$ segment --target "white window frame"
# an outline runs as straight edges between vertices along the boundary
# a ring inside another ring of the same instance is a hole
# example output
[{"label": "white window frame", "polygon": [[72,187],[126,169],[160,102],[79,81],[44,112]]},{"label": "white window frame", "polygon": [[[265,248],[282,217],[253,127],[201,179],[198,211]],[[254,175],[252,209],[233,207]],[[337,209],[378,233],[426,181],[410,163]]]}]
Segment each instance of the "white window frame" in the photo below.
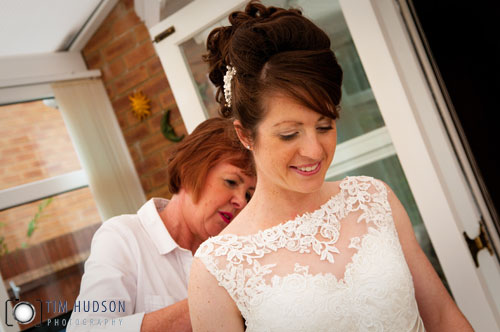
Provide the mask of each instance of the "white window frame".
[{"label": "white window frame", "polygon": [[[79,52],[61,52],[19,57],[10,56],[6,57],[0,57],[0,70],[3,74],[0,80],[0,105],[34,100],[55,98],[50,84],[55,81],[93,77],[100,77],[100,70],[87,70],[84,60]],[[88,186],[88,181],[83,169],[50,178],[0,190],[0,209],[6,209],[86,186]]]}]

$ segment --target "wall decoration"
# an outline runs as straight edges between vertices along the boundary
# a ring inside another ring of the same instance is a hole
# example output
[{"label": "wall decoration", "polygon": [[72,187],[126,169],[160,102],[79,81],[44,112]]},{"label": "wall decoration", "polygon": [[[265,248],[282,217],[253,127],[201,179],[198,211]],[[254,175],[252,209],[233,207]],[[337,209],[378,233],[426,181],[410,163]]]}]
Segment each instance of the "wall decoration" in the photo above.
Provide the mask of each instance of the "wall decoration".
[{"label": "wall decoration", "polygon": [[173,127],[171,126],[170,121],[170,110],[166,110],[162,118],[161,125],[161,130],[166,139],[167,139],[173,142],[177,142],[181,141],[184,137],[184,135],[178,136],[176,134]]},{"label": "wall decoration", "polygon": [[136,117],[137,118],[142,121],[142,120],[146,118],[151,114],[150,107],[150,101],[140,90],[139,92],[135,92],[131,95],[128,97],[130,101],[132,111]]}]

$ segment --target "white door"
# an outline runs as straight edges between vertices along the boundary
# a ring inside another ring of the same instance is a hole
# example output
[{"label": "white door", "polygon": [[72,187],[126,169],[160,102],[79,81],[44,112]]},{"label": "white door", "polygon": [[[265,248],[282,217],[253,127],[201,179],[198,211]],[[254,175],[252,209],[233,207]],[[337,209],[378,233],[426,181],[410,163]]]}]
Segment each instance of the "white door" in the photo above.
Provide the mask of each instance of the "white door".
[{"label": "white door", "polygon": [[[470,179],[465,176],[440,118],[437,107],[411,42],[396,3],[391,0],[266,0],[262,3],[288,7],[300,7],[305,15],[321,27],[331,38],[333,48],[344,70],[342,113],[338,124],[339,142],[334,160],[327,173],[327,180],[337,179],[349,174],[371,175],[387,182],[401,199],[411,218],[418,240],[459,306],[477,331],[500,331],[500,299],[500,268],[497,258],[484,250],[479,252],[479,269],[475,265],[463,235],[464,231],[473,239],[479,234],[479,219],[489,220],[487,213],[479,208],[478,197],[474,196]],[[247,1],[235,0],[208,1],[196,0],[152,28],[149,33],[154,38],[170,28],[173,33],[163,39],[159,38],[155,45],[188,131],[192,131],[201,121],[216,114],[214,90],[207,77],[207,67],[201,60],[208,32],[215,26],[227,23],[227,15],[233,10],[242,8]],[[495,232],[493,243],[500,243]]]}]

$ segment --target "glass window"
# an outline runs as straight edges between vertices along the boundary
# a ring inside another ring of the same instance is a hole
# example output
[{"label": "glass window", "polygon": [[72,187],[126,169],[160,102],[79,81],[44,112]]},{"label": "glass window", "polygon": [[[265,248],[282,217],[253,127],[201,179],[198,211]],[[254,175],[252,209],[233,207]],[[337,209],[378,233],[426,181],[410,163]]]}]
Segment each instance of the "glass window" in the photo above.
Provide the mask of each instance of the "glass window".
[{"label": "glass window", "polygon": [[[0,272],[9,297],[13,305],[19,301],[28,301],[36,307],[36,317],[31,323],[18,326],[22,331],[40,323],[41,318],[39,305],[43,305],[43,321],[59,316],[71,310],[79,291],[83,265],[89,254],[91,238],[102,222],[89,187],[80,188],[71,188],[67,191],[49,197],[42,189],[37,194],[39,198],[31,202],[25,202],[20,205],[8,207],[0,211]],[[47,106],[41,100],[0,107],[0,148],[3,167],[0,171],[0,197],[6,194],[5,189],[21,191],[40,181],[67,174],[82,169],[61,115],[57,109]],[[48,305],[47,301],[56,301],[57,307]]]}]

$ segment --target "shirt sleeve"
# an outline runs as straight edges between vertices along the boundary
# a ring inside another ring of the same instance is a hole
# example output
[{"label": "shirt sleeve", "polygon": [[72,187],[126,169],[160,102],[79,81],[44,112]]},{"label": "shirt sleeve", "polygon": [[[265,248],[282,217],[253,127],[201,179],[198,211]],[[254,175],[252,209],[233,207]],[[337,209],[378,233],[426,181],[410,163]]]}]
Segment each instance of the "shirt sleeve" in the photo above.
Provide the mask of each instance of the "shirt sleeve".
[{"label": "shirt sleeve", "polygon": [[140,331],[144,313],[136,313],[135,308],[137,289],[137,263],[136,259],[138,250],[138,244],[130,230],[120,226],[120,219],[129,216],[120,216],[105,222],[97,231],[92,239],[90,256],[85,264],[85,271],[82,279],[79,296],[75,302],[70,320],[67,325],[67,331],[92,331],[96,330],[117,331]]}]

